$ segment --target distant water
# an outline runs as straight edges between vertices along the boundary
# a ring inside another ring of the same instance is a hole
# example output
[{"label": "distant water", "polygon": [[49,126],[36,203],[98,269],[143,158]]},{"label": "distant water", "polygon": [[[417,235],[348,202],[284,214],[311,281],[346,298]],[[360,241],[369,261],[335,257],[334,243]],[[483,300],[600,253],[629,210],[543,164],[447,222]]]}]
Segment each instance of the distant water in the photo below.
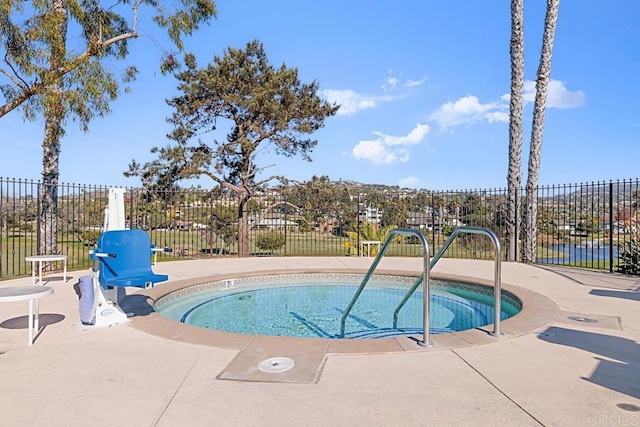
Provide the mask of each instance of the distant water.
[{"label": "distant water", "polygon": [[[610,245],[605,245],[599,246],[596,244],[591,244],[590,241],[588,245],[583,244],[579,245],[552,245],[549,252],[556,251],[554,252],[564,253],[564,256],[544,258],[544,257],[537,258],[536,262],[551,264],[571,264],[585,262],[609,261],[610,249],[609,251]],[[617,246],[613,246],[613,258],[615,261],[618,257],[618,250]]]}]

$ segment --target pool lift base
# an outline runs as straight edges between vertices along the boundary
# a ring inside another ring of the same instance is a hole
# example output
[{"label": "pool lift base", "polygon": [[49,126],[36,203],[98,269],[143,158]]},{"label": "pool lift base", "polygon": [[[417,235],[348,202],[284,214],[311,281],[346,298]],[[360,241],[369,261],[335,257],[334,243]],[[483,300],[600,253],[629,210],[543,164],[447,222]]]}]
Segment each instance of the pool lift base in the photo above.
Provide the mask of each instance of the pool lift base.
[{"label": "pool lift base", "polygon": [[[92,269],[90,275],[82,276],[78,285],[81,297],[80,315],[81,319],[81,324],[76,327],[77,329],[88,330],[105,327],[128,322],[131,315],[124,312],[118,305],[118,289],[116,288],[105,290],[100,284],[98,280],[98,273]],[[84,304],[81,299],[88,299]]]},{"label": "pool lift base", "polygon": [[424,340],[419,340],[417,341],[417,345],[418,345],[425,348],[430,348],[434,347],[434,343],[430,341],[425,342]]},{"label": "pool lift base", "polygon": [[95,299],[95,320],[91,327],[94,328],[105,327],[128,322],[128,314],[123,311],[119,306],[117,302],[117,293],[118,289],[114,288],[109,290],[104,290],[98,281],[97,277],[94,277],[94,289],[96,294]]}]

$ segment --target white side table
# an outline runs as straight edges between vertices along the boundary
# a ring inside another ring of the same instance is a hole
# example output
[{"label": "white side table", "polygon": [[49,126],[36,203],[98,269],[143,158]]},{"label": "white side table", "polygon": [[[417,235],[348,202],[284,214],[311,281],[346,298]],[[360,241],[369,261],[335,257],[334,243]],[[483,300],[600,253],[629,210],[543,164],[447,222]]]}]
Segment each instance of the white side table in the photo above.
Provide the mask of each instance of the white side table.
[{"label": "white side table", "polygon": [[151,250],[153,254],[153,266],[155,267],[157,264],[157,253],[160,252],[165,252],[165,248],[164,247],[162,248],[155,247],[151,249]]},{"label": "white side table", "polygon": [[56,262],[63,261],[64,267],[63,279],[66,283],[67,277],[67,255],[34,255],[25,257],[25,260],[32,263],[32,282],[35,286],[36,283],[35,278],[35,264],[37,261],[38,265],[39,279],[38,284],[43,285],[42,276],[43,262]]},{"label": "white side table", "polygon": [[29,330],[28,337],[28,344],[30,347],[33,343],[33,337],[34,329],[37,333],[39,330],[39,308],[38,299],[52,294],[54,290],[53,288],[45,286],[20,286],[16,287],[10,287],[0,288],[0,302],[8,302],[28,300],[29,306],[29,315],[28,326]]},{"label": "white side table", "polygon": [[361,240],[360,243],[362,247],[362,256],[364,256],[364,247],[366,244],[367,248],[367,257],[371,257],[371,246],[373,245],[377,246],[378,250],[379,250],[381,243],[381,241],[373,240]]}]

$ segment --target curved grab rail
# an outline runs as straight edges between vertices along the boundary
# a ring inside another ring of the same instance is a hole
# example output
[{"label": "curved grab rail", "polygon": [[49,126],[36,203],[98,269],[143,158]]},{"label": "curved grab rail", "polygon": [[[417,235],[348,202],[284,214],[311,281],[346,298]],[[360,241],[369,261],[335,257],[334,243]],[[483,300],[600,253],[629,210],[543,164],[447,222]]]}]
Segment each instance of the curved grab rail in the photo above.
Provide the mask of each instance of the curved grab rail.
[{"label": "curved grab rail", "polygon": [[[491,238],[493,242],[495,250],[494,290],[494,329],[490,334],[494,336],[501,336],[500,327],[501,299],[501,252],[499,239],[492,231],[486,228],[478,227],[459,227],[453,231],[451,235],[431,261],[428,269],[432,269],[458,235],[463,233],[478,234],[484,234]],[[422,275],[408,291],[404,298],[400,302],[394,313],[393,327],[397,328],[398,313],[417,288],[422,280]]]},{"label": "curved grab rail", "polygon": [[423,340],[418,344],[424,346],[431,346],[430,338],[429,299],[430,292],[429,291],[429,247],[427,239],[419,230],[403,228],[396,228],[390,232],[388,237],[366,274],[361,283],[342,316],[341,323],[341,336],[344,337],[346,320],[355,303],[373,274],[373,273],[394,237],[397,235],[415,235],[421,242],[424,250],[423,263],[423,273],[413,285],[413,289],[417,288],[423,278],[426,278],[423,293]]}]

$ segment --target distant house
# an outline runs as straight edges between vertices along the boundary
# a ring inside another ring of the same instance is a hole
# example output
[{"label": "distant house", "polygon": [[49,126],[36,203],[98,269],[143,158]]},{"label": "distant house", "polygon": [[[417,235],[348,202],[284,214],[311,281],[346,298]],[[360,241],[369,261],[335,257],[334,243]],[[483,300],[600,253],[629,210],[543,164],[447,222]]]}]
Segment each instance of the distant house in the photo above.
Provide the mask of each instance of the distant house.
[{"label": "distant house", "polygon": [[576,230],[576,221],[572,219],[568,219],[566,220],[562,219],[560,220],[555,220],[551,223],[556,229],[559,233],[560,232],[571,234],[574,234]]},{"label": "distant house", "polygon": [[369,223],[373,224],[377,224],[381,222],[382,218],[382,210],[375,207],[364,207],[359,209],[359,217],[360,221]]},{"label": "distant house", "polygon": [[175,224],[175,228],[181,231],[196,230],[200,230],[205,229],[208,227],[206,225],[201,223],[189,221],[177,221]]},{"label": "distant house", "polygon": [[408,212],[407,223],[408,228],[423,230],[432,230],[433,226],[433,223],[431,215],[426,213],[420,212]]},{"label": "distant house", "polygon": [[447,220],[447,223],[455,228],[462,227],[466,225],[460,220],[461,219],[456,218],[451,218]]},{"label": "distant house", "polygon": [[250,223],[252,227],[260,229],[281,229],[286,228],[290,230],[292,229],[296,229],[300,226],[297,222],[290,219],[286,219],[284,215],[279,213],[270,213],[272,214],[262,217],[254,217],[250,219]]}]

